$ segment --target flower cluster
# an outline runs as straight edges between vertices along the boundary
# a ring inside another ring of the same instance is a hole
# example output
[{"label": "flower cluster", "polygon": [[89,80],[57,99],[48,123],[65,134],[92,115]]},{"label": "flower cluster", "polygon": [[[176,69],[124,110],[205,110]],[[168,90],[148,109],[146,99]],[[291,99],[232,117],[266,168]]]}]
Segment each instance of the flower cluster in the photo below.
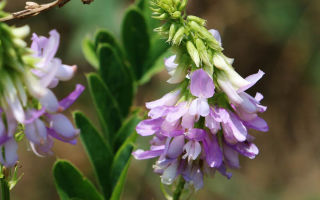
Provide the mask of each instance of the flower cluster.
[{"label": "flower cluster", "polygon": [[0,56],[0,147],[2,152],[0,155],[0,162],[7,167],[13,166],[18,159],[17,150],[17,143],[24,135],[28,139],[32,150],[39,156],[44,156],[52,153],[53,138],[66,142],[74,144],[76,136],[79,134],[79,130],[75,129],[69,119],[61,113],[68,108],[79,96],[83,92],[84,87],[78,83],[75,90],[59,102],[52,90],[52,88],[56,87],[60,81],[66,81],[72,78],[77,68],[76,66],[70,66],[63,64],[61,60],[55,57],[59,44],[59,35],[57,31],[51,30],[49,38],[41,36],[33,35],[31,48],[27,48],[23,39],[29,34],[29,27],[13,28],[1,23],[0,26],[0,43],[1,45]]},{"label": "flower cluster", "polygon": [[[171,184],[181,175],[187,183],[191,184],[197,189],[203,188],[203,177],[212,175],[217,171],[228,178],[232,175],[226,168],[239,168],[239,154],[254,159],[259,152],[257,146],[253,143],[254,137],[248,134],[248,130],[253,129],[265,132],[268,131],[268,124],[257,114],[266,111],[266,107],[259,104],[263,97],[259,92],[254,98],[245,92],[265,74],[261,71],[244,79],[232,67],[233,60],[223,55],[222,50],[221,38],[219,32],[215,30],[203,30],[201,18],[187,17],[187,23],[180,24],[180,28],[173,32],[174,37],[170,37],[170,30],[166,33],[169,38],[173,38],[174,49],[177,54],[165,60],[165,65],[171,77],[167,82],[175,84],[179,83],[177,89],[152,102],[146,103],[146,107],[150,110],[148,114],[149,118],[139,123],[136,128],[137,133],[143,136],[154,136],[150,142],[150,150],[145,151],[141,149],[136,150],[132,155],[138,160],[159,157],[153,168],[155,172],[161,175],[162,184]],[[166,11],[166,2],[171,2],[173,7],[180,4],[174,4],[181,1],[157,0],[155,4],[159,6],[157,12]],[[185,31],[181,35],[178,44],[175,39],[182,26]],[[193,32],[189,22],[197,24]]]}]

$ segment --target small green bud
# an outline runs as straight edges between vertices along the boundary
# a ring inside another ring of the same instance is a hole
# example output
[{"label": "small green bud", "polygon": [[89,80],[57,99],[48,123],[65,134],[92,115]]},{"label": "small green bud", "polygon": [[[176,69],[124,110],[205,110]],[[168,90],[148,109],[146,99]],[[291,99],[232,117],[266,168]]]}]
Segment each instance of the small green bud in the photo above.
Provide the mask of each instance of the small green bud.
[{"label": "small green bud", "polygon": [[196,48],[192,42],[190,41],[188,41],[186,45],[188,52],[190,56],[198,68],[200,65],[200,57],[198,52]]},{"label": "small green bud", "polygon": [[150,10],[154,12],[162,13],[164,11],[160,8],[156,8],[150,7]]},{"label": "small green bud", "polygon": [[173,0],[175,6],[177,9],[180,4],[181,0]]},{"label": "small green bud", "polygon": [[177,19],[181,17],[181,12],[179,11],[175,11],[175,12],[171,14],[171,15],[173,19]]},{"label": "small green bud", "polygon": [[170,42],[173,38],[175,34],[177,29],[177,25],[174,23],[172,24],[171,25],[169,31],[169,35],[168,42]]},{"label": "small green bud", "polygon": [[159,2],[159,4],[160,8],[161,8],[167,12],[171,13],[172,11],[173,13],[174,9],[171,5],[169,5],[163,2]]},{"label": "small green bud", "polygon": [[183,11],[184,11],[187,5],[188,0],[182,0],[181,4],[180,5],[178,10]]},{"label": "small green bud", "polygon": [[172,43],[176,45],[180,45],[181,42],[184,37],[185,33],[185,29],[182,25],[182,27],[180,27],[174,36],[173,41],[172,39]]},{"label": "small green bud", "polygon": [[212,63],[210,62],[208,52],[206,47],[204,43],[201,39],[196,39],[196,47],[199,53],[200,57],[200,58],[205,65],[212,66]]},{"label": "small green bud", "polygon": [[162,20],[164,20],[168,18],[168,14],[166,13],[164,13],[159,16],[151,16],[155,19]]},{"label": "small green bud", "polygon": [[203,19],[196,16],[189,15],[188,17],[187,15],[187,20],[189,21],[193,21],[201,25],[201,26],[205,26],[206,24],[206,20]]}]

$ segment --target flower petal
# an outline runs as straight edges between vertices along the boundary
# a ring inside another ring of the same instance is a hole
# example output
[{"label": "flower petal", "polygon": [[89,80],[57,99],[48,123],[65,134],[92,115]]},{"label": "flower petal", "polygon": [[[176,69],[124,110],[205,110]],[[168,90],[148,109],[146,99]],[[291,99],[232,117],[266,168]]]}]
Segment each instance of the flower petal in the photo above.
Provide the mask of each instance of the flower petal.
[{"label": "flower petal", "polygon": [[197,97],[206,98],[210,98],[214,95],[214,91],[215,87],[212,79],[207,72],[206,73],[203,69],[199,69],[199,70],[194,71],[191,76],[190,90],[193,95]]},{"label": "flower petal", "polygon": [[164,120],[161,118],[157,118],[159,119],[150,119],[144,120],[139,123],[136,128],[137,133],[141,135],[142,136],[149,136],[154,134],[160,130],[161,124],[162,124]]}]

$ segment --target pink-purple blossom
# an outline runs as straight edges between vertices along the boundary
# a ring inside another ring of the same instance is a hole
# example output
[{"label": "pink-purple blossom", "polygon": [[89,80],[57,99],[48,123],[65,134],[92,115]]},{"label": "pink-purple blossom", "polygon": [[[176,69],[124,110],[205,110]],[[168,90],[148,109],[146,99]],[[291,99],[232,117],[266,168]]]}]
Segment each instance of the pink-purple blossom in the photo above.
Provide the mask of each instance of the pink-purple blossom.
[{"label": "pink-purple blossom", "polygon": [[[172,184],[176,178],[180,175],[189,183],[194,185],[197,190],[203,187],[203,177],[212,175],[217,171],[228,178],[232,178],[228,168],[240,168],[239,155],[242,155],[251,159],[255,158],[259,152],[257,146],[253,143],[254,137],[249,134],[249,130],[253,129],[264,132],[268,131],[268,124],[257,115],[266,111],[266,107],[259,104],[264,97],[258,92],[254,98],[247,93],[245,91],[254,85],[264,74],[261,70],[256,74],[249,76],[245,79],[235,72],[231,65],[234,60],[221,55],[217,55],[213,60],[214,65],[218,70],[212,74],[207,69],[194,66],[184,78],[188,84],[181,84],[179,89],[165,95],[158,100],[151,102],[145,104],[149,111],[149,119],[144,120],[137,125],[136,129],[138,134],[142,136],[153,136],[150,142],[150,150],[145,150],[139,149],[133,152],[133,156],[139,160],[155,158],[158,159],[154,165],[154,171],[160,175],[161,179],[164,184]],[[164,62],[170,75],[174,77],[175,71],[179,65],[176,61],[176,56],[172,56]],[[210,31],[221,45],[221,39],[219,33],[214,30]]]},{"label": "pink-purple blossom", "polygon": [[42,156],[52,154],[52,150],[54,139],[73,144],[76,144],[76,138],[80,131],[75,128],[71,122],[62,112],[73,104],[84,90],[84,86],[77,84],[75,90],[66,97],[59,101],[52,89],[58,85],[59,81],[65,81],[69,80],[73,77],[77,67],[63,64],[61,60],[55,57],[59,45],[60,35],[56,30],[52,30],[48,38],[34,34],[32,38],[31,52],[33,53],[31,57],[35,64],[31,70],[26,70],[21,78],[11,79],[6,76],[7,80],[3,80],[7,90],[1,102],[0,114],[3,116],[0,120],[0,148],[4,149],[0,157],[0,161],[4,166],[9,167],[13,166],[18,159],[17,151],[18,145],[15,137],[17,132],[23,132],[31,147],[35,154]]}]

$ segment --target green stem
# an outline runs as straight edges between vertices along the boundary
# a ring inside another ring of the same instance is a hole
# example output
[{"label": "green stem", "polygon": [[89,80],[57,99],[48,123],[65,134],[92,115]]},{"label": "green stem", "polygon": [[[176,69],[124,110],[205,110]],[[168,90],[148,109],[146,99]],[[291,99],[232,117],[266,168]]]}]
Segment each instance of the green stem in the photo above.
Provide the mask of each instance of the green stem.
[{"label": "green stem", "polygon": [[185,181],[183,177],[180,177],[180,179],[176,189],[174,192],[173,196],[173,200],[179,200],[183,191],[185,183]]},{"label": "green stem", "polygon": [[8,183],[4,178],[0,178],[1,192],[1,200],[10,200],[10,192],[9,188]]}]

